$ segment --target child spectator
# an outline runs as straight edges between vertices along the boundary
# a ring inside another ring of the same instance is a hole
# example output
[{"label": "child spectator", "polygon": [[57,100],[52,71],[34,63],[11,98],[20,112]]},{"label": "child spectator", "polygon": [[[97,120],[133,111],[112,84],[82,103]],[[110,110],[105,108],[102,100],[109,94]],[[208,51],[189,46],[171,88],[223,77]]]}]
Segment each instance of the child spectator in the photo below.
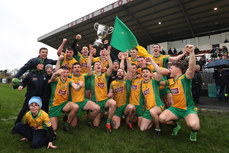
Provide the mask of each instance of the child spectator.
[{"label": "child spectator", "polygon": [[[25,141],[29,140],[32,141],[31,147],[33,148],[37,148],[42,147],[46,145],[48,145],[47,149],[50,148],[57,148],[57,146],[54,146],[52,142],[56,139],[56,135],[55,135],[50,122],[48,114],[40,108],[42,107],[42,101],[40,97],[35,97],[35,96],[30,99],[28,104],[30,111],[26,113],[24,120],[25,120],[25,124],[17,123],[16,124],[14,128],[15,131],[25,137],[20,140],[25,140]],[[47,135],[48,133],[48,137]]]}]

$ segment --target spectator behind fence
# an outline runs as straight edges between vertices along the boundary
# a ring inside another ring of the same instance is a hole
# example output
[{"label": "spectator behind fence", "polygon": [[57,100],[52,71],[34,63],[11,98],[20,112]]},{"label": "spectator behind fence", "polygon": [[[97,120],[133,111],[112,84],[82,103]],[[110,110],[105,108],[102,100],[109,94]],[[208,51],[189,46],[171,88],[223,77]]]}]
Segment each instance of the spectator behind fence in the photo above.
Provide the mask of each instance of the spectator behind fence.
[{"label": "spectator behind fence", "polygon": [[202,91],[202,85],[204,85],[202,78],[202,77],[199,71],[200,71],[200,65],[196,65],[196,68],[194,76],[192,80],[192,93],[193,99],[195,104],[199,104],[199,99],[201,95]]},{"label": "spectator behind fence", "polygon": [[165,55],[166,54],[164,49],[163,49],[159,52],[163,55]]},{"label": "spectator behind fence", "polygon": [[225,100],[225,96],[226,84],[226,75],[225,75],[223,70],[222,67],[218,67],[216,71],[213,74],[213,79],[215,79],[216,89],[216,96],[217,100],[222,101],[220,100]]},{"label": "spectator behind fence", "polygon": [[175,47],[174,46],[173,54],[177,54],[177,51]]},{"label": "spectator behind fence", "polygon": [[168,55],[174,54],[173,53],[172,51],[171,48],[169,48],[168,53]]},{"label": "spectator behind fence", "polygon": [[200,71],[202,71],[203,67],[206,63],[206,59],[204,55],[203,54],[198,62],[199,67],[200,65]]},{"label": "spectator behind fence", "polygon": [[182,54],[183,52],[181,49],[178,53],[178,55]]},{"label": "spectator behind fence", "polygon": [[228,54],[228,48],[225,46],[222,47],[223,54]]},{"label": "spectator behind fence", "polygon": [[226,101],[228,101],[229,99],[229,70],[226,70],[224,74],[225,74],[226,78],[226,83],[225,96]]},{"label": "spectator behind fence", "polygon": [[199,50],[200,51],[198,47],[195,47],[194,52],[195,54],[199,54]]},{"label": "spectator behind fence", "polygon": [[211,50],[210,54],[211,52],[211,57],[213,58],[217,58],[218,53],[217,52],[216,48],[215,47]]}]

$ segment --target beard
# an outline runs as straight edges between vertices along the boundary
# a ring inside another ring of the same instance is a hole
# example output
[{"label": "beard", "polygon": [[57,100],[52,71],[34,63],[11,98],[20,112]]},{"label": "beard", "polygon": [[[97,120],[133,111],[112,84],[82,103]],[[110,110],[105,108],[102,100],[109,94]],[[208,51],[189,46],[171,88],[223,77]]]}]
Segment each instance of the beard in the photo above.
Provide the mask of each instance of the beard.
[{"label": "beard", "polygon": [[121,76],[117,76],[118,79],[121,80],[125,77],[123,75]]}]

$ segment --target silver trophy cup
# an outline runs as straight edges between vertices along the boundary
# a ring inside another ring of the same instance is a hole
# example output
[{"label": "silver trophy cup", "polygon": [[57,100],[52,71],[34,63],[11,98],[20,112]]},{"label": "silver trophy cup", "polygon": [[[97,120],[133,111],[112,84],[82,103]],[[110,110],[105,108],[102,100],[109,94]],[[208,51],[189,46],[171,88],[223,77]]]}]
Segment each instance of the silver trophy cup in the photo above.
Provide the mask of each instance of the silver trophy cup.
[{"label": "silver trophy cup", "polygon": [[97,32],[98,40],[97,38],[93,45],[94,48],[102,48],[103,46],[102,38],[103,40],[107,35],[112,33],[113,31],[113,27],[109,26],[111,27],[105,26],[107,25],[99,24],[97,21],[94,25],[94,28]]}]

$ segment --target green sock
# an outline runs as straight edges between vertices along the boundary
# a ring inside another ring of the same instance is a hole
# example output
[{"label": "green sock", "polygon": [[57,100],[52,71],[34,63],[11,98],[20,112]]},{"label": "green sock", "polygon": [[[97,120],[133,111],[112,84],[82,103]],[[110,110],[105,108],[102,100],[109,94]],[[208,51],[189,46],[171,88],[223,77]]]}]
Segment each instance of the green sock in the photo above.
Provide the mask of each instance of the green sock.
[{"label": "green sock", "polygon": [[155,132],[156,131],[160,132],[162,130],[159,128],[155,128]]},{"label": "green sock", "polygon": [[129,119],[129,123],[132,124],[132,123]]},{"label": "green sock", "polygon": [[71,123],[66,122],[65,121],[65,126],[68,126],[69,128],[70,124]]},{"label": "green sock", "polygon": [[107,123],[111,124],[109,123],[111,123],[111,119],[109,117],[107,120]]},{"label": "green sock", "polygon": [[173,127],[173,131],[172,135],[177,135],[179,130],[182,128],[177,124],[177,126],[175,127]]},{"label": "green sock", "polygon": [[178,127],[177,126],[177,123],[175,121],[173,127],[174,128]]},{"label": "green sock", "polygon": [[190,140],[193,141],[197,141],[197,132],[195,131],[191,131],[190,136]]}]

